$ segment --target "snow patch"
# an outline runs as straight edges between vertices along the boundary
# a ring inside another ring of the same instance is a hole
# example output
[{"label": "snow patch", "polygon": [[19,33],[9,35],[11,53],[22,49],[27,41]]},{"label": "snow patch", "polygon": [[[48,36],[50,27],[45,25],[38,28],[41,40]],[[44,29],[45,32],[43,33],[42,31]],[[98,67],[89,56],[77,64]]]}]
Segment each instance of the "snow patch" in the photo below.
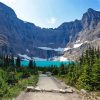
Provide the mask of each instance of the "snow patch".
[{"label": "snow patch", "polygon": [[53,56],[53,61],[68,61],[68,59],[66,57],[60,56],[59,57],[55,56],[54,58]]},{"label": "snow patch", "polygon": [[[23,59],[20,60],[28,61],[31,60],[31,57],[28,56],[24,54],[25,55],[19,54],[17,55],[19,56]],[[36,57],[32,57],[33,60],[38,61],[47,61],[47,59]],[[17,60],[17,57],[16,58]]]},{"label": "snow patch", "polygon": [[55,51],[61,52],[64,51],[64,48],[60,48],[60,47],[56,49],[52,49]]},{"label": "snow patch", "polygon": [[28,59],[24,58],[20,60],[24,61],[30,61]]},{"label": "snow patch", "polygon": [[54,50],[52,48],[46,47],[38,47],[39,49],[48,50]]},{"label": "snow patch", "polygon": [[55,61],[59,61],[59,57],[55,56],[51,58],[53,59],[51,60]]},{"label": "snow patch", "polygon": [[62,56],[60,57],[60,61],[68,61],[68,59]]},{"label": "snow patch", "polygon": [[67,51],[72,48],[67,47],[69,48],[64,48],[64,51]]},{"label": "snow patch", "polygon": [[53,50],[57,52],[63,52],[69,50],[71,48],[62,48],[60,47],[56,48],[52,49],[54,48],[44,47],[38,47],[39,49],[46,50]]},{"label": "snow patch", "polygon": [[[68,61],[68,59],[66,57],[60,56],[59,57],[57,56],[54,57],[50,60],[55,61]],[[21,60],[27,61],[31,60],[31,57],[28,56],[24,54],[25,55],[19,54],[18,55],[23,58]],[[32,60],[37,61],[47,61],[47,59],[36,57],[32,57]],[[15,59],[17,59],[16,57]]]},{"label": "snow patch", "polygon": [[74,44],[73,48],[77,48],[81,46],[83,43],[77,43],[79,44]]},{"label": "snow patch", "polygon": [[85,41],[84,43],[89,43],[89,41]]},{"label": "snow patch", "polygon": [[28,56],[24,54],[25,55],[19,54],[17,55],[21,57],[24,59],[30,60],[32,59]]},{"label": "snow patch", "polygon": [[79,43],[80,41],[81,40],[77,40],[76,43]]},{"label": "snow patch", "polygon": [[37,57],[33,57],[33,60],[38,61],[47,61],[47,59],[45,59]]}]

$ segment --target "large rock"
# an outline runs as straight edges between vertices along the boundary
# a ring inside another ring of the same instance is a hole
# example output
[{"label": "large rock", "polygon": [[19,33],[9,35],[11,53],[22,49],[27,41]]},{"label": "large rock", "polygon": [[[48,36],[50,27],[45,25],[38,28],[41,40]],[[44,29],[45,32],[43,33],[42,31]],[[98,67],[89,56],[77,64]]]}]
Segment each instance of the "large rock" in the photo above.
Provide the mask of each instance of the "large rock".
[{"label": "large rock", "polygon": [[26,91],[27,92],[34,92],[35,90],[36,89],[32,86],[27,86]]}]

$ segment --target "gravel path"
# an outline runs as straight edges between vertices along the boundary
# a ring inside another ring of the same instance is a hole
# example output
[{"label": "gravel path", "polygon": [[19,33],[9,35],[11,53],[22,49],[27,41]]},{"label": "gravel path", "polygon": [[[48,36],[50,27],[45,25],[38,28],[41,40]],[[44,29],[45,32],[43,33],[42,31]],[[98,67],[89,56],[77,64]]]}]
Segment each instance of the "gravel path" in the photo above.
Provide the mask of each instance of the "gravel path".
[{"label": "gravel path", "polygon": [[[69,93],[63,94],[59,93],[45,92],[26,92],[28,93],[23,93],[18,96],[15,100],[85,100],[87,99],[80,98],[80,96],[76,93]],[[55,79],[54,81],[52,77],[48,77],[47,75],[43,75],[43,74],[39,76],[39,81],[36,88],[38,88],[48,90],[59,89],[59,86],[56,84]]]},{"label": "gravel path", "polygon": [[78,96],[80,95],[74,94],[65,94],[55,93],[41,92],[43,93],[39,92],[36,92],[32,93],[34,92],[30,92],[28,93],[27,93],[22,96],[20,96],[20,98],[15,99],[18,100],[85,100],[87,99],[82,99]]},{"label": "gravel path", "polygon": [[55,90],[59,89],[59,88],[55,82],[52,78],[53,77],[47,77],[47,75],[41,74],[39,78],[39,81],[36,88],[39,87],[41,89],[50,90],[57,89]]}]

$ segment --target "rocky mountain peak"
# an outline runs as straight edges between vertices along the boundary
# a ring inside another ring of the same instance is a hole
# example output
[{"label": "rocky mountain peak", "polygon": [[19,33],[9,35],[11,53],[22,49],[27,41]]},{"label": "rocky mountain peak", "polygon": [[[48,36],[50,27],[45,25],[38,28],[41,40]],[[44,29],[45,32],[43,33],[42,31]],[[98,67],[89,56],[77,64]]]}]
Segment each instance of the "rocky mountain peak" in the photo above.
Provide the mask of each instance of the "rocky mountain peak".
[{"label": "rocky mountain peak", "polygon": [[17,17],[13,9],[0,2],[0,15],[8,16],[11,17],[9,16],[14,17],[16,18]]},{"label": "rocky mountain peak", "polygon": [[[48,58],[46,57],[50,54],[52,56],[56,56],[60,55],[58,49],[61,48],[65,48],[66,46],[66,45],[74,43],[75,45],[76,48],[76,41],[82,40],[82,39],[87,41],[91,39],[94,39],[100,37],[100,30],[98,26],[98,31],[96,26],[100,24],[100,12],[98,11],[92,10],[94,9],[89,8],[86,13],[85,12],[81,20],[77,20],[69,22],[66,22],[60,25],[58,28],[54,29],[50,29],[42,28],[35,26],[35,24],[23,21],[18,18],[17,17],[13,9],[9,7],[2,3],[0,3],[0,40],[2,40],[0,44],[4,44],[7,48],[6,48],[5,52],[11,52],[16,55],[19,54],[26,54],[30,56],[33,56],[43,58]],[[51,48],[49,51],[49,53],[47,52],[47,48]],[[40,47],[44,48],[45,46],[45,49],[40,49]],[[5,38],[3,37],[6,37],[6,44],[5,42]],[[95,30],[96,28],[96,32]],[[86,30],[87,29],[89,30]],[[30,52],[27,52],[28,51]],[[62,52],[61,53],[62,55]]]},{"label": "rocky mountain peak", "polygon": [[95,28],[100,21],[100,12],[98,11],[96,11],[91,8],[89,8],[86,13],[83,14],[82,20],[83,28],[86,29],[86,28],[91,29]]},{"label": "rocky mountain peak", "polygon": [[86,11],[89,12],[94,12],[95,10],[91,8],[90,8]]}]

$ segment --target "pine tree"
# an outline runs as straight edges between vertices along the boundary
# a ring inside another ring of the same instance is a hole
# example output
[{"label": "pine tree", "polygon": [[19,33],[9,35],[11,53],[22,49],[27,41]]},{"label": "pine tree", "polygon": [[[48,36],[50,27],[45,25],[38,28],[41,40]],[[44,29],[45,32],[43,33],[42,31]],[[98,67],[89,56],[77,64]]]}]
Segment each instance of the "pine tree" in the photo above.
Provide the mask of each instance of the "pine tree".
[{"label": "pine tree", "polygon": [[100,90],[100,59],[98,59],[93,66],[93,76],[91,77],[92,79],[92,85],[94,90]]},{"label": "pine tree", "polygon": [[16,60],[16,67],[18,67],[18,69],[21,65],[21,61],[19,55]]},{"label": "pine tree", "polygon": [[79,86],[77,87],[81,89],[82,88],[83,88],[87,90],[92,90],[91,81],[90,70],[87,64],[85,65],[84,66],[83,71],[80,77],[79,77],[77,85]]},{"label": "pine tree", "polygon": [[33,69],[33,60],[30,60],[29,63],[29,68],[32,69]]},{"label": "pine tree", "polygon": [[54,75],[58,75],[59,71],[58,68],[54,66],[52,70],[52,74]]},{"label": "pine tree", "polygon": [[96,56],[97,60],[98,59],[100,58],[100,49],[99,46],[95,52]]},{"label": "pine tree", "polygon": [[4,64],[4,68],[7,69],[10,65],[10,59],[8,55],[5,55],[3,60]]},{"label": "pine tree", "polygon": [[99,57],[100,53],[99,49],[97,50],[92,47],[89,47],[86,51],[84,57],[84,61],[85,61],[83,64],[82,57],[80,61],[82,61],[80,65],[82,66],[82,70],[80,74],[80,76],[78,80],[77,85],[79,88],[83,88],[87,90],[100,90],[100,85],[99,87],[100,83],[100,58]]},{"label": "pine tree", "polygon": [[60,74],[59,72],[59,74],[64,75],[65,73],[65,67],[63,63],[62,63],[59,69]]},{"label": "pine tree", "polygon": [[15,66],[14,61],[14,56],[12,55],[11,57],[10,64],[13,68]]},{"label": "pine tree", "polygon": [[37,69],[35,61],[31,60],[29,62],[29,69],[31,74],[38,74],[38,69]]}]

